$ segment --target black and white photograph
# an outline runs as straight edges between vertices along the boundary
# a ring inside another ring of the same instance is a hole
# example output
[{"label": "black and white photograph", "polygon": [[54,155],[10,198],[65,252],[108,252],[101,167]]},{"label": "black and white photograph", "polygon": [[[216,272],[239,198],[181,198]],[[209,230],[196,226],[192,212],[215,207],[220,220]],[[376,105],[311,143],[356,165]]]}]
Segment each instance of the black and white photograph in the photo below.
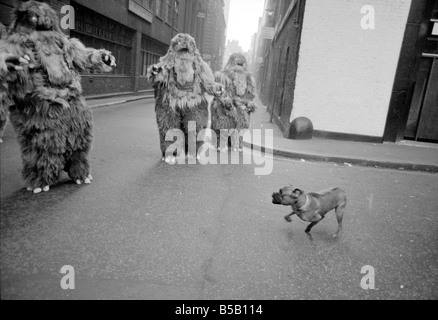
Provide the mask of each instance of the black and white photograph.
[{"label": "black and white photograph", "polygon": [[438,300],[438,0],[0,0],[0,300],[134,300],[147,302],[147,312],[165,319],[196,318],[219,319],[229,317],[263,319],[280,318],[279,312],[290,312],[297,301]]}]

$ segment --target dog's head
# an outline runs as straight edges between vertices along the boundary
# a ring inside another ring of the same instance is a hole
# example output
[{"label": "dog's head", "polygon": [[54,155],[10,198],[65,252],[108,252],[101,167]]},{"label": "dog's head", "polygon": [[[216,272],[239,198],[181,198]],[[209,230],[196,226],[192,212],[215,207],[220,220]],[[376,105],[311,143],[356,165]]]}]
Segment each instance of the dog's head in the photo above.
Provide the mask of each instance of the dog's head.
[{"label": "dog's head", "polygon": [[22,32],[43,31],[60,31],[58,15],[56,13],[48,4],[42,2],[34,1],[27,1],[21,3],[15,10],[13,14],[12,30],[16,32]]},{"label": "dog's head", "polygon": [[304,195],[304,191],[301,190],[292,186],[287,186],[285,187],[280,189],[278,193],[273,193],[272,198],[273,198],[272,203],[277,205],[292,206],[296,204],[299,198],[303,193]]}]

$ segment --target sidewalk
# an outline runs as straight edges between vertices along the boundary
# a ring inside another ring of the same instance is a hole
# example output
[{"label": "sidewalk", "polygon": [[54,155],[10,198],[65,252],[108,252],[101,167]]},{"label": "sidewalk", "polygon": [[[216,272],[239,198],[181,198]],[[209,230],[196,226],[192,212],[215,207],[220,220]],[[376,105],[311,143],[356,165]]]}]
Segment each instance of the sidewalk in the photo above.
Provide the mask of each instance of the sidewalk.
[{"label": "sidewalk", "polygon": [[419,171],[433,173],[438,173],[438,144],[424,144],[411,142],[393,143],[386,143],[380,144],[344,141],[320,139],[304,140],[291,140],[284,137],[278,126],[270,122],[270,115],[265,106],[259,106],[256,112],[251,116],[252,129],[273,129],[274,133],[274,146],[273,155],[287,157],[306,161],[327,162],[331,162],[349,166],[361,166],[412,171]]},{"label": "sidewalk", "polygon": [[87,104],[92,108],[104,107],[122,104],[129,102],[141,100],[146,99],[154,99],[154,94],[153,90],[149,90],[140,95],[131,95],[119,96],[107,97],[103,96],[97,97],[96,96],[92,97],[86,97]]}]

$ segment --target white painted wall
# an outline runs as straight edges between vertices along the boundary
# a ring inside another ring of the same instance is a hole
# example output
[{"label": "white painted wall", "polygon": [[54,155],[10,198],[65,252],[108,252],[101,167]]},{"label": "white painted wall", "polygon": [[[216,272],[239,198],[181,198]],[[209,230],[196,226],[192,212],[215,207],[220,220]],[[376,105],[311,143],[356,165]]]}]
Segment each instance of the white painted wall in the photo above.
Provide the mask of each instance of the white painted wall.
[{"label": "white painted wall", "polygon": [[[294,107],[291,116],[291,121],[298,117],[305,116],[312,120],[315,130],[379,137],[383,137],[390,100],[410,6],[412,0],[307,0],[296,84]],[[361,13],[361,8],[366,5],[372,5],[376,11],[375,30],[362,30],[361,21],[365,14]]]}]

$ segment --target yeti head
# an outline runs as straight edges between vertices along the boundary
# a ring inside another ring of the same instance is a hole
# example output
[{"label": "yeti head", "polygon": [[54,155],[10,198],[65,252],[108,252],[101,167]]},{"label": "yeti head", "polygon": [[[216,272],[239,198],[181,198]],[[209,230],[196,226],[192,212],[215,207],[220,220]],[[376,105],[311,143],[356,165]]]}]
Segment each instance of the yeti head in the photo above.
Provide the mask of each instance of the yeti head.
[{"label": "yeti head", "polygon": [[191,36],[187,34],[177,34],[171,41],[170,50],[174,52],[175,53],[183,55],[187,54],[194,55],[198,54],[198,50],[196,46],[195,39]]},{"label": "yeti head", "polygon": [[55,11],[47,4],[42,2],[32,1],[27,1],[21,3],[15,10],[13,14],[12,31],[17,32],[47,31],[60,31],[58,21],[58,17]]},{"label": "yeti head", "polygon": [[246,71],[247,65],[246,59],[244,55],[239,53],[235,53],[231,55],[226,66],[227,69],[237,67],[241,67],[245,69]]}]

